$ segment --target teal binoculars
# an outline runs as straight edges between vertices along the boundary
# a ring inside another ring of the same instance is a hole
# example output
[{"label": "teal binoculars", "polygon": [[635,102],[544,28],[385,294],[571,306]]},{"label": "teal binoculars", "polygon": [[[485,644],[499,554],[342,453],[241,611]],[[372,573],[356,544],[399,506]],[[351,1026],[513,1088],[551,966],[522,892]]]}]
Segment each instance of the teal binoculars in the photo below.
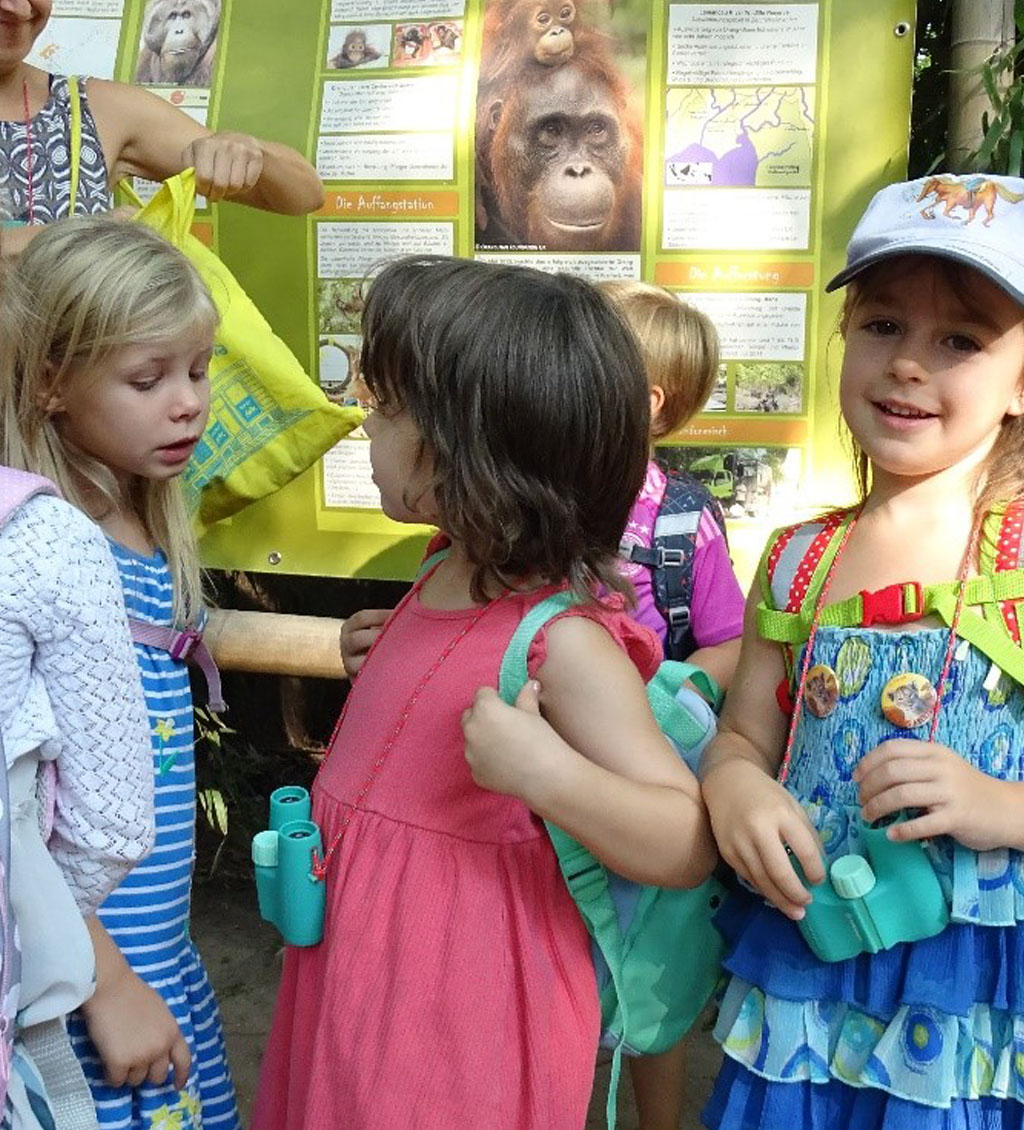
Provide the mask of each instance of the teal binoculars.
[{"label": "teal binoculars", "polygon": [[325,902],[325,883],[313,876],[313,855],[323,853],[320,829],[310,818],[311,804],[308,790],[297,786],[286,786],[273,791],[270,800],[269,829],[256,834],[251,844],[261,918],[276,926],[286,943],[297,946],[312,946],[322,939]]},{"label": "teal binoculars", "polygon": [[893,842],[887,838],[886,829],[894,820],[862,823],[861,830],[866,855],[850,854],[839,857],[831,864],[825,883],[810,886],[798,865],[796,870],[813,896],[798,926],[813,953],[824,962],[839,962],[863,953],[876,953],[900,943],[923,940],[940,932],[950,920],[947,903],[938,878],[921,844],[915,841]]}]

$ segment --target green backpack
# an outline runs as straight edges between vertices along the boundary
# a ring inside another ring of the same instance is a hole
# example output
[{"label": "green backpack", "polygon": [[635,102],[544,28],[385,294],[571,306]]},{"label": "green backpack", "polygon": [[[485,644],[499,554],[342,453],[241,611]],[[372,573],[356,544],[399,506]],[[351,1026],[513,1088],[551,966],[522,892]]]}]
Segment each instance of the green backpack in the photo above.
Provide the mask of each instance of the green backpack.
[{"label": "green backpack", "polygon": [[[726,891],[714,877],[692,890],[665,889],[632,882],[607,870],[587,849],[553,824],[545,822],[565,881],[591,935],[602,1017],[602,1045],[614,1049],[606,1113],[608,1128],[615,1127],[617,1087],[623,1053],[652,1054],[667,1050],[682,1038],[707,1004],[718,982],[724,945],[711,920]],[[683,685],[689,680],[710,700],[720,705],[721,693],[706,673],[688,663],[665,660],[647,686],[649,704],[662,730],[683,757],[694,766],[704,747],[715,734],[715,714],[706,700]],[[499,695],[511,705],[528,679],[527,652],[541,627],[577,602],[569,593],[558,593],[539,602],[523,619],[509,643],[500,668]]]}]

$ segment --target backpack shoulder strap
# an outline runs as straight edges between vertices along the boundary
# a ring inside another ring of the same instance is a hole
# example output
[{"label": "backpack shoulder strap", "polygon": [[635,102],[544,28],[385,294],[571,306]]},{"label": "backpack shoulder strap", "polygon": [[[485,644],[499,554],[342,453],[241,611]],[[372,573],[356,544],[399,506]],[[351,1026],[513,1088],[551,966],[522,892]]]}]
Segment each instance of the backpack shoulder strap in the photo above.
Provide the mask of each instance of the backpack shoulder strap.
[{"label": "backpack shoulder strap", "polygon": [[[565,883],[593,939],[607,963],[618,1002],[622,1026],[620,1037],[626,1030],[626,999],[622,979],[623,955],[621,931],[608,888],[608,875],[602,864],[583,846],[557,826],[546,821],[545,826],[554,848]],[[529,649],[538,631],[548,622],[580,601],[569,592],[559,592],[539,601],[523,618],[513,634],[502,659],[499,674],[499,696],[511,706],[529,677],[527,662]],[[609,1130],[615,1127],[615,1097],[621,1063],[622,1041],[614,1051],[606,1115]]]},{"label": "backpack shoulder strap", "polygon": [[2,528],[17,509],[32,497],[39,494],[47,494],[59,496],[57,489],[49,480],[41,476],[7,467],[0,467],[0,528]]},{"label": "backpack shoulder strap", "polygon": [[693,594],[694,562],[698,528],[704,509],[714,502],[706,487],[691,476],[672,473],[667,476],[666,488],[654,527],[652,548],[654,552],[653,579],[655,603],[667,622],[665,654],[668,659],[682,660],[695,649],[691,610]]},{"label": "backpack shoulder strap", "polygon": [[[979,550],[979,568],[984,576],[1024,569],[1024,499],[1018,499],[1005,506],[995,507],[985,518]],[[1022,641],[1018,606],[1022,602],[1018,599],[1007,599],[1000,602],[998,607],[1002,623],[1013,642],[1019,646]]]},{"label": "backpack shoulder strap", "polygon": [[851,510],[838,510],[817,519],[781,528],[772,534],[761,557],[757,573],[761,589],[761,602],[758,608],[758,629],[763,638],[789,643],[793,642],[793,621],[802,618],[816,598],[833,559]]}]

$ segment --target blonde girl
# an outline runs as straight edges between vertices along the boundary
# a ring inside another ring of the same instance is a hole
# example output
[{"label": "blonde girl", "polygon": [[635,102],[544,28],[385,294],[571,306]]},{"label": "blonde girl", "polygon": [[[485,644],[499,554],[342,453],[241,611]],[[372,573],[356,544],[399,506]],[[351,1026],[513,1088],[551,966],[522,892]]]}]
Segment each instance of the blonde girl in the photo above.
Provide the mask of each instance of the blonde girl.
[{"label": "blonde girl", "polygon": [[41,230],[18,261],[15,277],[31,299],[32,317],[21,327],[12,380],[0,390],[5,462],[46,476],[106,534],[120,574],[149,712],[158,832],[154,851],[101,906],[93,938],[97,956],[97,991],[71,1025],[73,1041],[94,1092],[100,1124],[144,1130],[173,1115],[176,1127],[237,1127],[238,1121],[215,1002],[204,970],[187,933],[192,861],[195,794],[191,699],[186,666],[169,652],[167,630],[195,629],[203,615],[198,556],[178,478],[202,436],[209,410],[208,364],[217,317],[210,295],[185,258],[161,238],[139,226],[93,216]]}]

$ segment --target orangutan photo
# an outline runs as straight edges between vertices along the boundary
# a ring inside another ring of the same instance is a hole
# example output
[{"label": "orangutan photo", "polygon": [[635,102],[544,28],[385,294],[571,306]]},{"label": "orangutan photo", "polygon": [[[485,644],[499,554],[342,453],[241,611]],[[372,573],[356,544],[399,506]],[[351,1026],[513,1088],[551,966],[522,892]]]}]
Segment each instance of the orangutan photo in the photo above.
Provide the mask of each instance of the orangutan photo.
[{"label": "orangutan photo", "polygon": [[142,39],[135,77],[135,82],[154,85],[209,87],[215,59],[221,8],[220,0],[150,0],[144,14]]}]

